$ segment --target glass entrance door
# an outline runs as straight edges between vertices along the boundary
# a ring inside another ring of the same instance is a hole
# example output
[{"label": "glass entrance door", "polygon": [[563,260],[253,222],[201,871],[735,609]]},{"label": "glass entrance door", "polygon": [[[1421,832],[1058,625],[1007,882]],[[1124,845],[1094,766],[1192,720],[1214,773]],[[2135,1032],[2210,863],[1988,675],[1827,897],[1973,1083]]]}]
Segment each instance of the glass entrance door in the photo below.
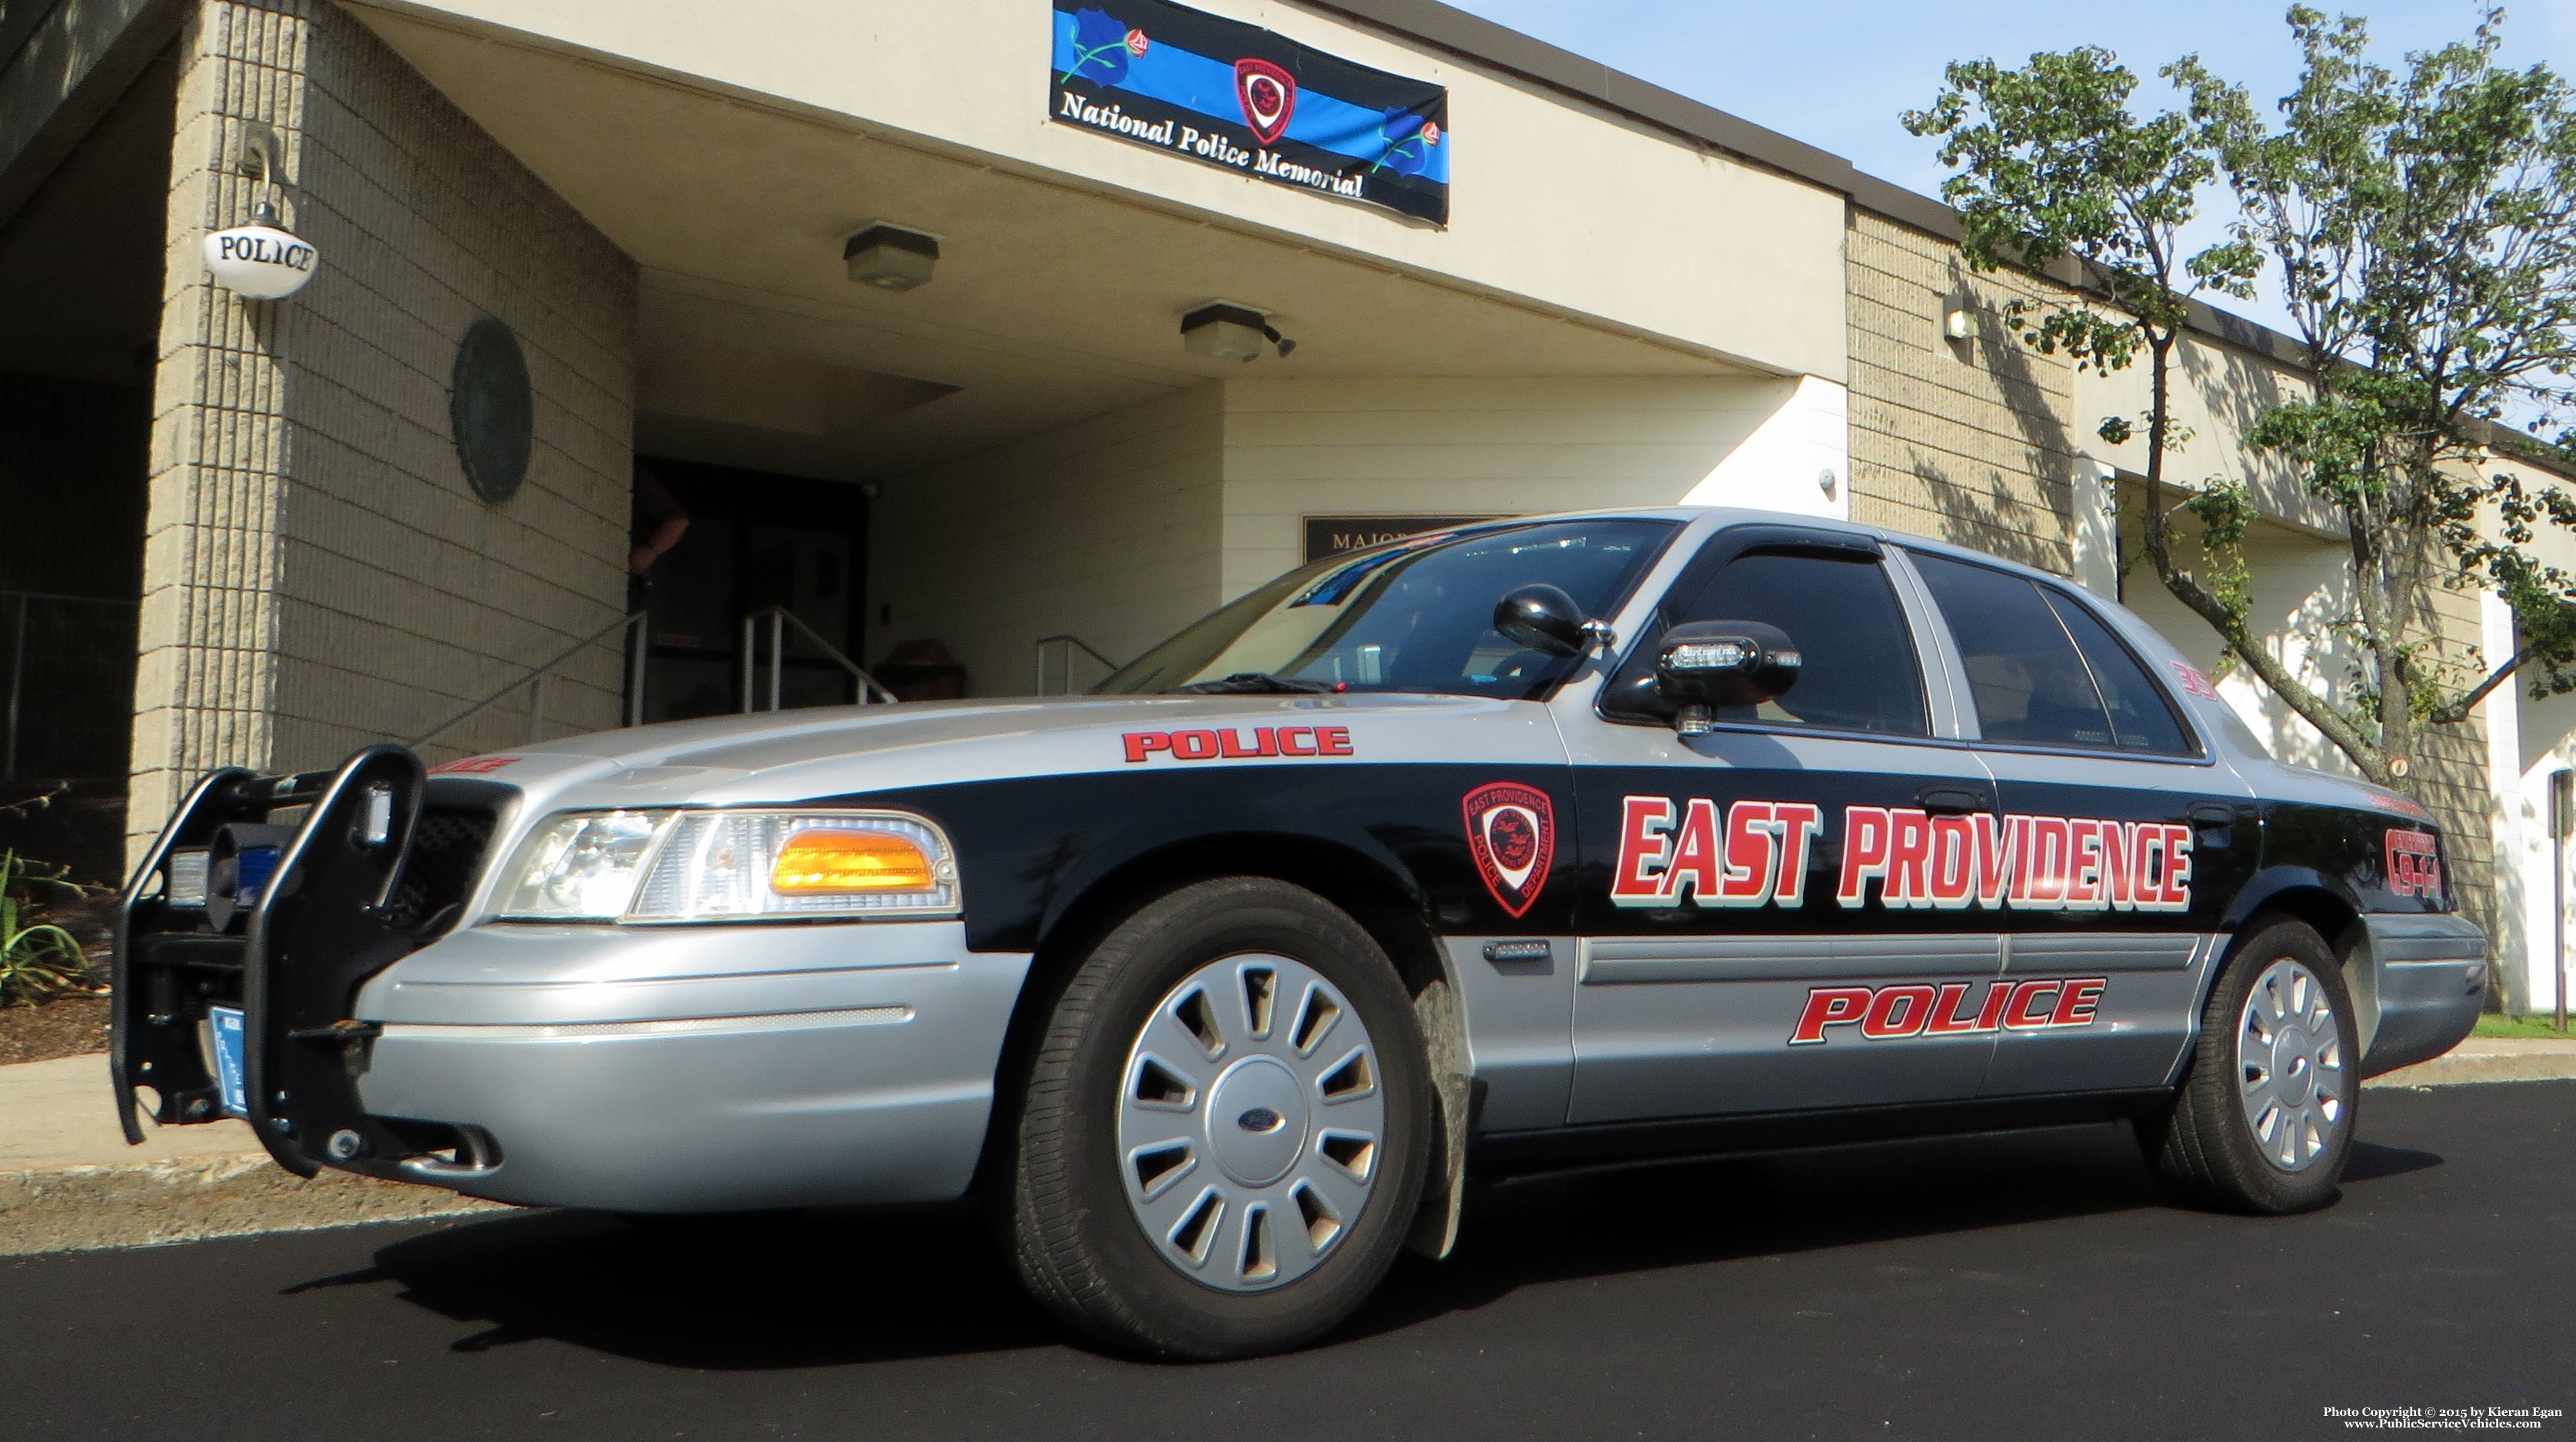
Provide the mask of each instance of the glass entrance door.
[{"label": "glass entrance door", "polygon": [[[852,660],[863,654],[866,502],[858,486],[688,462],[648,459],[638,464],[634,537],[643,571],[632,581],[633,603],[648,612],[643,715],[648,722],[730,714],[744,709],[744,622],[780,606]],[[853,678],[792,625],[784,628],[787,660],[778,690],[784,707],[848,704],[858,699]],[[760,669],[756,704],[768,704],[767,621],[757,622]]]}]

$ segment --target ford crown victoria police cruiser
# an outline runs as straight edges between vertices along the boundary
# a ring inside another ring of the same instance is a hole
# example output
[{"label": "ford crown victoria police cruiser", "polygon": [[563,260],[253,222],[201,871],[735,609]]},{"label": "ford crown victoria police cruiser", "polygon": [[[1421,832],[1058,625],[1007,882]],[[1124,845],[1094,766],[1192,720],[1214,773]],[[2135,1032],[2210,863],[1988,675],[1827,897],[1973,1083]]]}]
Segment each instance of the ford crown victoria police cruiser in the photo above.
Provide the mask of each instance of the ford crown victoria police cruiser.
[{"label": "ford crown victoria police cruiser", "polygon": [[552,742],[430,769],[396,746],[369,747],[332,774],[206,777],[139,872],[118,941],[117,1088],[174,1124],[244,1114],[287,1169],[336,1168],[512,1202],[669,1214],[972,1198],[1001,1212],[1031,1290],[1090,1333],[1168,1356],[1232,1356],[1300,1343],[1350,1313],[1405,1243],[1444,1252],[1471,1173],[2129,1117],[2157,1170],[2201,1203],[2276,1214],[2332,1201],[2364,1076],[2445,1051],[2480,1007],[2483,937],[2454,913],[2439,832],[2407,797],[2271,761],[2199,674],[2137,619],[2029,568],[1893,533],[1748,512],[1673,509],[1487,523],[1404,540],[1296,570],[1183,631],[1078,700],[883,705],[682,722]]}]

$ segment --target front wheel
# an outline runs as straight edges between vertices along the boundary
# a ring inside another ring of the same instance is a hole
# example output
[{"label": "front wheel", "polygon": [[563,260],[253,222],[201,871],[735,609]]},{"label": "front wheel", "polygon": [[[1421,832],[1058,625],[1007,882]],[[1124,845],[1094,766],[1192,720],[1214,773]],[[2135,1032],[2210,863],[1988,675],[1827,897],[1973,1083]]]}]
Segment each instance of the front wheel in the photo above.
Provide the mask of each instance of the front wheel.
[{"label": "front wheel", "polygon": [[1112,1343],[1166,1356],[1207,1359],[1281,1350],[1307,1341],[1347,1317],[1385,1275],[1419,1200],[1432,1131],[1429,1073],[1408,995],[1379,947],[1349,916],[1313,893],[1273,879],[1229,878],[1190,885],[1146,906],[1111,933],[1069,978],[1055,1005],[1020,1112],[1012,1210],[1014,1253],[1029,1290],[1074,1326]]},{"label": "front wheel", "polygon": [[2257,929],[2234,950],[2209,997],[2187,1075],[2169,1113],[2140,1122],[2140,1137],[2152,1166],[2192,1200],[2224,1210],[2283,1215],[2318,1208],[2334,1202],[2350,1148],[2359,1081],[2357,1028],[2339,963],[2322,938],[2304,923],[2281,919]]}]

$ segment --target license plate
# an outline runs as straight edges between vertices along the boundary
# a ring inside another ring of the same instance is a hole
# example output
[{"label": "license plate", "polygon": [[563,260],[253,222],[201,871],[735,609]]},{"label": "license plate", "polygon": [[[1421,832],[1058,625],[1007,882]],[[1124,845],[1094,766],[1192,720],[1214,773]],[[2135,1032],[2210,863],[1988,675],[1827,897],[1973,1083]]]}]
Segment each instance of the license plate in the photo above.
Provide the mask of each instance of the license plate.
[{"label": "license plate", "polygon": [[246,1117],[247,1111],[244,1012],[238,1008],[215,1006],[208,1008],[208,1023],[213,1043],[212,1048],[221,1112],[230,1117]]}]

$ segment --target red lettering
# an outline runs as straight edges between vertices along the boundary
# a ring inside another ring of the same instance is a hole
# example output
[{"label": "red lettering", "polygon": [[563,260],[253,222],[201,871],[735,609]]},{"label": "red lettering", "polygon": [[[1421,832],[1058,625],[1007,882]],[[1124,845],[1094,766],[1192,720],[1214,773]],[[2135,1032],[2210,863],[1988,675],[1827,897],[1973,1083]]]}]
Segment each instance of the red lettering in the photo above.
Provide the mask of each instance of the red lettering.
[{"label": "red lettering", "polygon": [[2051,1027],[2075,1027],[2088,1026],[2096,1019],[2099,1000],[2107,985],[2107,978],[2084,978],[2067,981],[2048,1022]]},{"label": "red lettering", "polygon": [[1329,756],[1346,756],[1354,754],[1354,748],[1347,728],[1339,726],[1319,727],[1315,733],[1318,743],[1318,754]]},{"label": "red lettering", "polygon": [[1874,993],[1867,987],[1830,987],[1812,989],[1805,1007],[1788,1045],[1822,1044],[1825,1026],[1851,1024],[1861,1019],[1871,1002]]},{"label": "red lettering", "polygon": [[2011,843],[2016,833],[2006,828],[1992,813],[1979,812],[1970,817],[1975,843],[1975,898],[1984,907],[2002,907],[2013,875],[2018,848]]},{"label": "red lettering", "polygon": [[2102,823],[2089,819],[2073,819],[2068,822],[2070,841],[2070,858],[2067,900],[2070,907],[2077,909],[2101,909],[2103,904],[2101,888]]},{"label": "red lettering", "polygon": [[1923,1030],[1926,1035],[1970,1033],[1980,1029],[1973,1018],[1958,1015],[1958,1006],[1975,983],[1967,982],[1950,982],[1941,984],[1934,1004],[1931,1008]]},{"label": "red lettering", "polygon": [[2105,890],[2109,906],[2126,911],[2134,906],[2135,844],[2136,824],[2104,821],[2102,825]]},{"label": "red lettering", "polygon": [[2030,821],[2030,849],[2034,855],[2030,871],[2030,887],[2026,893],[2018,893],[2016,899],[2045,910],[2063,907],[2067,890],[2071,847],[2070,827],[2066,819],[2055,817],[2031,817]]},{"label": "red lettering", "polygon": [[1168,733],[1127,733],[1123,738],[1125,750],[1125,760],[1129,763],[1140,763],[1146,761],[1150,753],[1171,750]]},{"label": "red lettering", "polygon": [[[1317,754],[1314,733],[1311,728],[1278,728],[1277,735],[1279,748],[1282,755],[1293,756],[1312,756]],[[1305,744],[1298,745],[1300,740]]]},{"label": "red lettering", "polygon": [[2187,910],[2190,905],[2189,885],[2193,869],[2192,854],[2194,834],[2190,825],[2164,825],[2166,862],[2164,881],[2161,891],[2162,910]]},{"label": "red lettering", "polygon": [[1613,903],[1624,907],[1663,905],[1660,873],[1670,854],[1673,807],[1669,798],[1630,796],[1623,798],[1619,853],[1611,891]]},{"label": "red lettering", "polygon": [[1684,817],[1673,841],[1670,861],[1661,881],[1664,896],[1677,904],[1688,896],[1715,898],[1719,890],[1721,868],[1715,804],[1707,798],[1689,798]]},{"label": "red lettering", "polygon": [[1265,757],[1273,757],[1279,754],[1276,736],[1273,728],[1256,728],[1256,735],[1259,755]]},{"label": "red lettering", "polygon": [[1882,900],[1888,907],[1917,907],[1928,905],[1930,898],[1926,873],[1931,837],[1928,813],[1917,809],[1899,808],[1891,811],[1891,836],[1887,874],[1882,889]]},{"label": "red lettering", "polygon": [[1803,887],[1813,838],[1821,833],[1821,810],[1817,805],[1802,803],[1776,803],[1772,810],[1779,825],[1782,844],[1774,896],[1781,907],[1797,907],[1803,903]]},{"label": "red lettering", "polygon": [[1216,732],[1204,730],[1173,732],[1170,738],[1170,752],[1178,760],[1200,760],[1213,758],[1220,752]]},{"label": "red lettering", "polygon": [[1975,845],[1971,820],[1966,816],[1943,816],[1932,819],[1932,859],[1929,867],[1930,899],[1935,908],[1958,910],[1969,903],[1975,879]]},{"label": "red lettering", "polygon": [[1992,1032],[2000,1029],[2005,1008],[2014,994],[2014,987],[2010,982],[1989,982],[1987,994],[1983,999],[1975,1028],[1979,1032]]},{"label": "red lettering", "polygon": [[1846,808],[1846,824],[1838,900],[1845,907],[1859,907],[1865,904],[1867,878],[1886,878],[1890,840],[1890,817],[1887,808],[1852,806]]},{"label": "red lettering", "polygon": [[1930,1016],[1936,988],[1923,984],[1907,984],[1886,987],[1878,991],[1861,1025],[1862,1035],[1874,1039],[1894,1039],[1914,1036],[1923,1031]]},{"label": "red lettering", "polygon": [[1230,728],[1219,734],[1221,755],[1230,759],[1256,758],[1263,754],[1256,743],[1248,746],[1239,741],[1237,730]]},{"label": "red lettering", "polygon": [[1776,854],[1780,846],[1775,836],[1775,807],[1768,802],[1740,801],[1730,806],[1725,836],[1724,869],[1719,891],[1723,904],[1735,906],[1759,906],[1770,897],[1775,883]]},{"label": "red lettering", "polygon": [[2057,980],[2034,980],[2019,983],[2012,990],[2012,1000],[2005,1013],[2004,1024],[2007,1029],[2020,1030],[2047,1028],[2062,983]]}]

